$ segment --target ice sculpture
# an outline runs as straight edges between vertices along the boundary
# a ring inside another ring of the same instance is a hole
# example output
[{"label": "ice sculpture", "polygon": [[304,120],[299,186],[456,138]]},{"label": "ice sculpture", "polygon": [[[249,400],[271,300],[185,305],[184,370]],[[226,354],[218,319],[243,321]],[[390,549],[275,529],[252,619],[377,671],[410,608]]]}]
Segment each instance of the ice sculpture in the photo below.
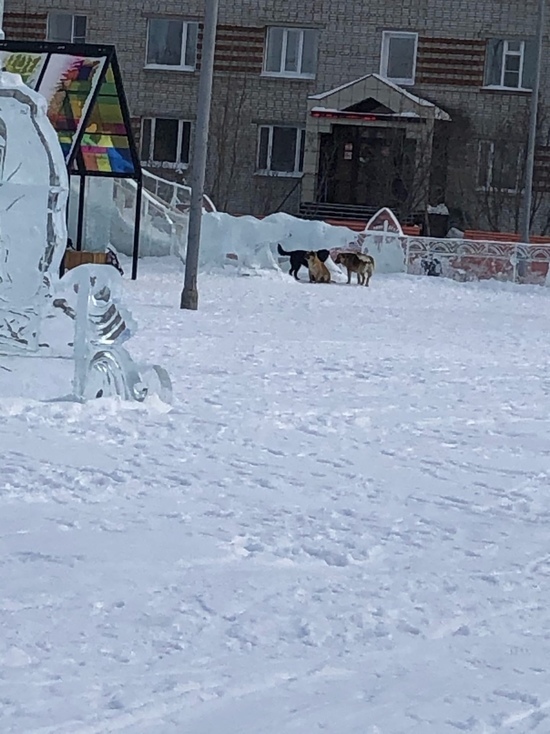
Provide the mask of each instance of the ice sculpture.
[{"label": "ice sculpture", "polygon": [[19,75],[0,71],[0,354],[22,354],[37,350],[42,310],[49,285],[50,274],[57,275],[66,244],[66,230],[65,215],[68,192],[68,178],[64,159],[56,134],[47,117],[45,99],[24,85]]},{"label": "ice sculpture", "polygon": [[158,365],[139,367],[122,345],[133,335],[136,325],[129,311],[120,304],[120,295],[122,276],[114,267],[102,265],[80,265],[67,273],[61,281],[65,286],[72,286],[72,291],[77,294],[75,308],[71,307],[66,299],[55,299],[54,304],[75,320],[73,397],[77,400],[84,401],[91,398],[119,396],[127,400],[143,401],[153,391],[167,404],[171,401],[172,388],[170,379],[166,371]]},{"label": "ice sculpture", "polygon": [[135,324],[129,312],[120,304],[118,296],[122,280],[121,274],[111,265],[79,265],[59,280],[59,268],[67,244],[66,214],[69,185],[66,166],[59,140],[47,116],[45,99],[25,86],[18,75],[0,72],[0,353],[8,360],[38,350],[40,329],[44,308],[48,301],[59,318],[71,317],[75,321],[73,399],[84,401],[90,398],[119,396],[124,399],[141,401],[154,392],[165,402],[171,401],[171,382],[165,370],[158,366],[138,367],[122,344],[132,335]]}]

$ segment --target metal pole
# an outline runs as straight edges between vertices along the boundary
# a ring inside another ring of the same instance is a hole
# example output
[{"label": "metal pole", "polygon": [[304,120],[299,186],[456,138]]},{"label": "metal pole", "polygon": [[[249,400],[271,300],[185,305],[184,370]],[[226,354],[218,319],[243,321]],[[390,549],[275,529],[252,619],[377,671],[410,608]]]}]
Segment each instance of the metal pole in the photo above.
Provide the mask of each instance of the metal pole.
[{"label": "metal pole", "polygon": [[536,146],[538,114],[538,108],[541,74],[545,18],[545,8],[546,0],[539,0],[535,76],[531,94],[529,128],[525,172],[524,192],[522,206],[520,232],[520,240],[525,243],[529,243],[530,239],[532,199],[534,170]]},{"label": "metal pole", "polygon": [[85,189],[86,183],[85,176],[81,175],[80,182],[78,208],[77,233],[76,250],[81,252],[82,248],[85,210]]},{"label": "metal pole", "polygon": [[4,0],[0,0],[0,40],[4,40],[5,39],[5,35],[3,30],[3,26],[4,4]]},{"label": "metal pole", "polygon": [[134,234],[132,260],[132,272],[131,279],[136,281],[137,277],[139,252],[142,206],[142,196],[143,184],[141,176],[137,182],[137,190],[135,208]]},{"label": "metal pole", "polygon": [[203,197],[208,147],[208,136],[212,90],[215,46],[218,12],[218,0],[205,0],[204,24],[198,97],[195,135],[193,149],[191,188],[187,249],[184,284],[180,305],[181,309],[197,310],[198,304],[197,278],[199,255]]}]

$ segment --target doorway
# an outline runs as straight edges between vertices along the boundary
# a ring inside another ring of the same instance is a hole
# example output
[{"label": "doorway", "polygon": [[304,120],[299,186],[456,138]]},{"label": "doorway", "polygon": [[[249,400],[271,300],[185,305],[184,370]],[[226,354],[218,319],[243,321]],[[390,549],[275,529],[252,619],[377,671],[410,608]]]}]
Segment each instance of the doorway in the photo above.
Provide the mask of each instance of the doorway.
[{"label": "doorway", "polygon": [[415,141],[407,138],[404,130],[393,128],[334,125],[332,133],[321,135],[320,160],[318,183],[318,201],[329,203],[370,207],[377,209],[387,206],[396,211],[404,209],[411,196],[414,177],[414,166],[416,145]]}]

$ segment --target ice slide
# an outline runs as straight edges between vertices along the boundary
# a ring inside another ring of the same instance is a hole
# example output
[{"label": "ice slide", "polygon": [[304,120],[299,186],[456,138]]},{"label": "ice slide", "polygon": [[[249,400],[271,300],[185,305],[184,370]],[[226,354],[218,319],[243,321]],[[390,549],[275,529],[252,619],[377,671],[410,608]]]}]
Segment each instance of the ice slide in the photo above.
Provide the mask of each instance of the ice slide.
[{"label": "ice slide", "polygon": [[[140,240],[140,255],[147,256],[179,255],[186,241],[191,189],[187,186],[169,181],[143,170],[143,189]],[[110,179],[92,178],[87,181],[83,240],[85,249],[96,249],[106,243],[112,244],[118,251],[128,255],[132,254],[137,183],[130,179]],[[79,190],[79,181],[76,177],[71,180],[71,192],[69,208],[69,230],[71,238],[76,242],[76,227]],[[205,212],[217,211],[213,203],[206,195],[203,206]]]}]

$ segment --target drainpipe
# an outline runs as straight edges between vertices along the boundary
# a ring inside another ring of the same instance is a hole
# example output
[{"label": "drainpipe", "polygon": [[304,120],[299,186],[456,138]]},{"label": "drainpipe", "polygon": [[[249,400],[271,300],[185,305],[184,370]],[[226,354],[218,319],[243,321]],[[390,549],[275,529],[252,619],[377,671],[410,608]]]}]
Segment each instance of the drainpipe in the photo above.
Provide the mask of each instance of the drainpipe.
[{"label": "drainpipe", "polygon": [[520,230],[520,241],[526,243],[530,242],[530,226],[532,202],[533,179],[535,159],[538,115],[538,107],[540,87],[545,19],[545,10],[546,0],[539,0],[535,75],[531,94],[529,128],[525,173],[524,192],[522,206]]}]

